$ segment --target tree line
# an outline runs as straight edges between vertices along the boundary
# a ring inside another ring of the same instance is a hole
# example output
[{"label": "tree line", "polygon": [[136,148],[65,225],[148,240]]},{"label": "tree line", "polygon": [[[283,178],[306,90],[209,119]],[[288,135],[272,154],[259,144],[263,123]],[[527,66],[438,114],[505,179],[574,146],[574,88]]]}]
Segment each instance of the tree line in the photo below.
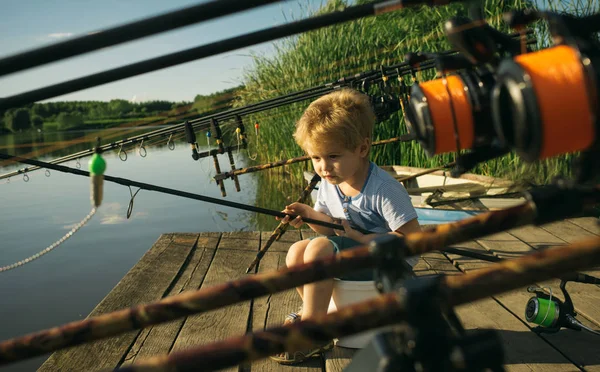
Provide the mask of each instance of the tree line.
[{"label": "tree line", "polygon": [[167,116],[171,113],[181,114],[187,112],[202,114],[221,111],[231,108],[237,96],[236,92],[242,87],[235,87],[207,95],[197,95],[192,102],[175,102],[163,100],[157,100],[142,102],[133,102],[121,99],[115,99],[108,101],[62,101],[31,104],[25,107],[0,111],[0,133],[20,132],[30,130],[60,130],[75,129],[93,124],[97,127],[108,126],[118,123],[160,116]]}]

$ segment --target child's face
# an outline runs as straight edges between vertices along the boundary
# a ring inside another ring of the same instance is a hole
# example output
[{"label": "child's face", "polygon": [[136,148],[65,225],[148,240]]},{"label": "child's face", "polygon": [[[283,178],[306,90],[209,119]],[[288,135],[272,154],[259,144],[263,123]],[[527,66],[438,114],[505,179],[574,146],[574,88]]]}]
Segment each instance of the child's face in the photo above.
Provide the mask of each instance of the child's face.
[{"label": "child's face", "polygon": [[326,146],[309,146],[306,153],[311,157],[315,171],[321,178],[326,180],[331,184],[338,184],[352,180],[368,153],[368,141],[364,145],[360,145],[354,151],[350,150],[339,144],[333,144]]}]

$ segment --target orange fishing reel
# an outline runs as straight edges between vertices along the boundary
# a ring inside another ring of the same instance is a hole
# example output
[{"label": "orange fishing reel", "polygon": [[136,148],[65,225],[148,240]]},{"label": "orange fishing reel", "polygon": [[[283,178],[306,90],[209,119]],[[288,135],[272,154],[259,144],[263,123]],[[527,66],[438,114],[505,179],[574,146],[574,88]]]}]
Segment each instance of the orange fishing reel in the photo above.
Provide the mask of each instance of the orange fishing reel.
[{"label": "orange fishing reel", "polygon": [[[493,88],[496,82],[495,67],[504,55],[517,55],[522,49],[518,40],[495,29],[481,21],[474,22],[468,18],[456,17],[446,22],[444,26],[448,38],[459,55],[411,54],[407,55],[406,62],[417,70],[426,58],[432,58],[435,62],[435,67],[440,77],[434,80],[413,84],[406,112],[406,121],[409,132],[413,133],[422,146],[428,156],[456,151],[458,164],[453,173],[460,174],[473,167],[476,163],[505,154],[510,150],[499,141],[493,126],[490,99]],[[467,153],[459,154],[463,150],[472,150]]]},{"label": "orange fishing reel", "polygon": [[599,97],[600,77],[600,45],[593,35],[600,30],[600,14],[581,18],[553,13],[526,10],[509,13],[506,18],[510,26],[517,29],[539,19],[547,19],[555,45],[539,51],[520,55],[501,62],[497,71],[496,84],[492,93],[492,111],[495,130],[503,143],[512,148],[526,161],[533,161],[563,154],[582,151],[590,152],[587,157],[598,162],[600,141]]}]

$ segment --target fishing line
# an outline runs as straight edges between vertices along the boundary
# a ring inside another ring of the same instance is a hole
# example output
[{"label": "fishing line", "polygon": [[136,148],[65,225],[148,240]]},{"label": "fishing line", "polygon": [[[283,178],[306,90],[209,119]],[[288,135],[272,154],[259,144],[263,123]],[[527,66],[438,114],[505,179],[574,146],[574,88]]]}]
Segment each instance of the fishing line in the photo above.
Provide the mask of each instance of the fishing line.
[{"label": "fishing line", "polygon": [[141,189],[141,188],[136,191],[135,194],[133,194],[130,186],[128,186],[131,198],[130,199],[127,211],[126,218],[129,219],[133,210],[134,203],[134,199]]}]

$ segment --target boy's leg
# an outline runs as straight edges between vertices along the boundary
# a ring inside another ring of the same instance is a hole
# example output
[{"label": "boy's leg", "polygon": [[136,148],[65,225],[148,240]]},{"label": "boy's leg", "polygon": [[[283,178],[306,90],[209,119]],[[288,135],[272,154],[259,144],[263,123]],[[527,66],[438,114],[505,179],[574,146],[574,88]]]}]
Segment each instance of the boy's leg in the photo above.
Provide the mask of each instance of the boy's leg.
[{"label": "boy's leg", "polygon": [[[304,239],[306,240],[299,241],[295,243],[290,247],[286,256],[286,266],[288,267],[303,264],[304,262],[304,254],[307,247],[310,241],[309,239]],[[302,300],[304,299],[303,290],[303,286],[301,286],[296,288]]]},{"label": "boy's leg", "polygon": [[[329,279],[318,282],[306,284],[303,289],[303,302],[302,320],[308,319],[317,315],[327,313],[328,306],[332,295],[333,287],[333,279]],[[305,249],[303,258],[305,263],[311,262],[321,258],[332,256],[334,253],[334,248],[332,243],[326,238],[321,237],[313,239],[309,242]]]}]

